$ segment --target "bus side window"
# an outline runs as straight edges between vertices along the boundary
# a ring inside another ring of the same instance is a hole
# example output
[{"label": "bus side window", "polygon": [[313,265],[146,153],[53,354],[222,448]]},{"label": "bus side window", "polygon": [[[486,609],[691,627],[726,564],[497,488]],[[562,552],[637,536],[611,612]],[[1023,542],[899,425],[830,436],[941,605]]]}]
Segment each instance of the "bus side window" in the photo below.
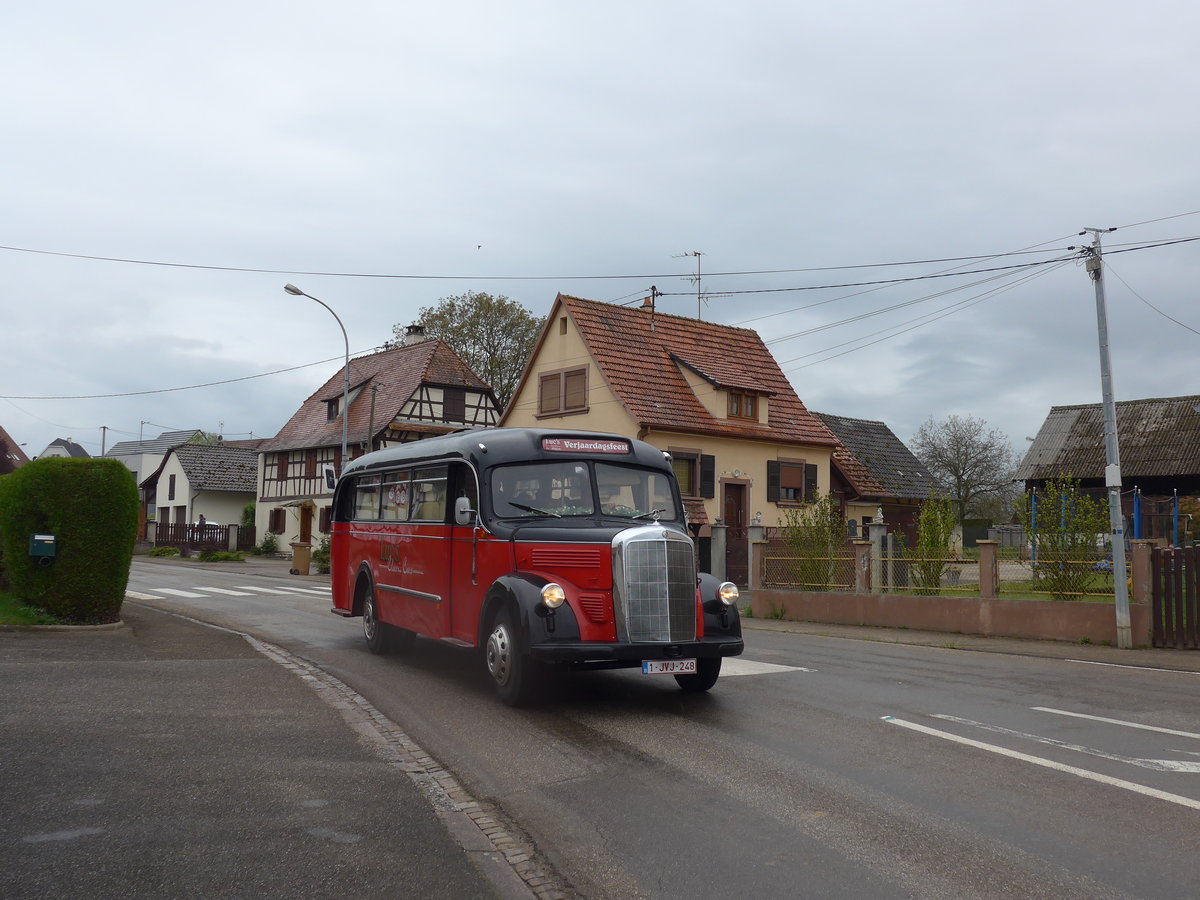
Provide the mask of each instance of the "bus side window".
[{"label": "bus side window", "polygon": [[382,510],[381,519],[388,521],[406,521],[409,516],[411,489],[409,471],[387,473],[383,476],[382,495]]},{"label": "bus side window", "polygon": [[362,476],[356,482],[354,493],[354,520],[374,520],[379,518],[380,484],[380,475]]},{"label": "bus side window", "polygon": [[443,522],[446,516],[447,467],[441,466],[435,468],[419,469],[415,472],[412,488],[412,520]]}]

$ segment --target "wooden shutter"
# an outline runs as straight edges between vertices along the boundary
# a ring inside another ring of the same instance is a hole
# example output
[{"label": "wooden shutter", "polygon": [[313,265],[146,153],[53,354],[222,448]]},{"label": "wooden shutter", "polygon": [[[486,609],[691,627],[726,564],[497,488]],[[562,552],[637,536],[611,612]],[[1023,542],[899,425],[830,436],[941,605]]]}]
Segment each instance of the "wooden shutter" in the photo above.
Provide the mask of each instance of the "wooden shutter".
[{"label": "wooden shutter", "polygon": [[320,532],[328,534],[331,529],[331,518],[332,506],[321,507],[319,514],[319,520],[318,529]]},{"label": "wooden shutter", "polygon": [[542,376],[539,380],[539,413],[546,414],[561,411],[561,379],[559,374]]},{"label": "wooden shutter", "polygon": [[808,502],[816,502],[818,491],[818,466],[815,464],[806,464],[804,467],[804,499]]},{"label": "wooden shutter", "polygon": [[778,503],[780,498],[780,463],[775,460],[767,460],[767,502]]},{"label": "wooden shutter", "polygon": [[586,408],[586,370],[571,371],[564,374],[564,388],[563,407],[566,411]]},{"label": "wooden shutter", "polygon": [[701,454],[700,459],[700,496],[705,499],[711,499],[716,497],[715,484],[715,455]]}]

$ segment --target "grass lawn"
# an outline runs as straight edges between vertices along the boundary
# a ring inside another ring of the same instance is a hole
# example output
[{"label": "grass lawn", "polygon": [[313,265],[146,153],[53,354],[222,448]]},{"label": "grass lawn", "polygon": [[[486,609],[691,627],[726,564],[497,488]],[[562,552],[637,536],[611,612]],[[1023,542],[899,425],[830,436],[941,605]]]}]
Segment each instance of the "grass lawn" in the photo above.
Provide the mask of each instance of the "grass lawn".
[{"label": "grass lawn", "polygon": [[0,625],[35,625],[58,624],[59,620],[43,610],[28,606],[6,592],[0,592]]}]

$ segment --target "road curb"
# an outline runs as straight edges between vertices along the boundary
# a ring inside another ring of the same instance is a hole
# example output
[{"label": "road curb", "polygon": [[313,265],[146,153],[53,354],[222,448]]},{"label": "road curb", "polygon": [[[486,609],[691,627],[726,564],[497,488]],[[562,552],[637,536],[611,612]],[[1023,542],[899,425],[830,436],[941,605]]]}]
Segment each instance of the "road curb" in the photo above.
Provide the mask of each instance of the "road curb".
[{"label": "road curb", "polygon": [[567,900],[572,896],[559,877],[537,859],[535,849],[519,840],[459,784],[458,779],[429,755],[398,726],[353,689],[312,662],[244,632],[152,606],[147,608],[242,637],[257,651],[305,682],[323,702],[336,710],[361,742],[390,765],[403,771],[423,793],[453,839],[504,900]]}]

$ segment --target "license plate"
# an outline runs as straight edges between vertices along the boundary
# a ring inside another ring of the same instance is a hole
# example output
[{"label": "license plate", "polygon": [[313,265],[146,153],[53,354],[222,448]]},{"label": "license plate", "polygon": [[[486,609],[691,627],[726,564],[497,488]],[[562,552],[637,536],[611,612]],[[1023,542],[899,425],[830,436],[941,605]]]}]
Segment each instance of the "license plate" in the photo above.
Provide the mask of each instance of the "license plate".
[{"label": "license plate", "polygon": [[697,669],[697,659],[679,659],[677,660],[644,660],[642,664],[642,674],[672,674],[695,673]]}]

